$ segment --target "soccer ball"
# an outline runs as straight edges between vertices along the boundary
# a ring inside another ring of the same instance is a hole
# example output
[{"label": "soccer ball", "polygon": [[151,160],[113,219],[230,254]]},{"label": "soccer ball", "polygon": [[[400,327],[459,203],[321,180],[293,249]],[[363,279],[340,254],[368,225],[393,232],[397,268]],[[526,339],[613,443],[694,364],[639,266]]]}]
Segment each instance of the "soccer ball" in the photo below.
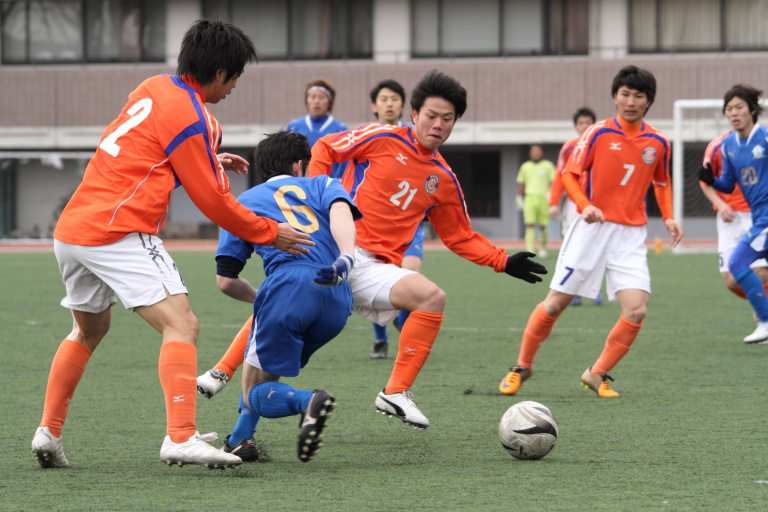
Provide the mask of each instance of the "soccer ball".
[{"label": "soccer ball", "polygon": [[502,417],[499,426],[499,437],[502,445],[509,454],[518,459],[540,459],[550,452],[554,446],[558,436],[558,426],[552,413],[545,405],[532,401],[524,401],[515,404],[508,409]]}]

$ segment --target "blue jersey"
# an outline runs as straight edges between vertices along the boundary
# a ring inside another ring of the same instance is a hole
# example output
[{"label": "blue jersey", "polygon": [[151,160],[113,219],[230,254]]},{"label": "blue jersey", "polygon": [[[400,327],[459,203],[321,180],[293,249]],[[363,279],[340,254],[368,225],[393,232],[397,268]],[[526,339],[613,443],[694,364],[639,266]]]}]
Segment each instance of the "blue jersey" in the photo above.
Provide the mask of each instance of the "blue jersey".
[{"label": "blue jersey", "polygon": [[729,193],[733,191],[737,182],[752,212],[753,225],[759,229],[750,230],[758,233],[768,226],[768,130],[757,123],[747,139],[741,139],[736,132],[730,133],[724,140],[720,149],[722,158],[722,172],[720,177],[715,180],[713,187],[719,191]]},{"label": "blue jersey", "polygon": [[[347,130],[347,126],[337,120],[329,113],[324,116],[316,119],[308,115],[300,118],[294,119],[288,123],[287,130],[302,134],[306,136],[309,142],[310,148],[322,137],[329,134]],[[347,163],[335,163],[332,167],[331,177],[340,179],[346,168]]]},{"label": "blue jersey", "polygon": [[311,248],[309,254],[293,255],[270,246],[251,244],[222,229],[216,256],[231,256],[245,263],[254,251],[262,257],[265,275],[269,276],[283,263],[304,263],[317,267],[329,265],[339,256],[339,250],[330,230],[329,211],[332,203],[337,200],[344,200],[350,204],[355,220],[362,216],[339,181],[324,176],[315,178],[301,178],[285,176],[279,176],[244,192],[238,197],[238,201],[254,212],[281,223],[286,222],[298,230],[311,235],[316,245]]}]

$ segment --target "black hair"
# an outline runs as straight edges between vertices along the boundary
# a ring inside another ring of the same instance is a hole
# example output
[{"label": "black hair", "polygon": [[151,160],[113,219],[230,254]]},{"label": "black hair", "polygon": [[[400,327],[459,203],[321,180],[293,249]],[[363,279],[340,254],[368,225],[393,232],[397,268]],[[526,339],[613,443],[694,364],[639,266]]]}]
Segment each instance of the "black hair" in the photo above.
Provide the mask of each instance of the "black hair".
[{"label": "black hair", "polygon": [[573,124],[575,125],[580,117],[590,117],[593,125],[596,121],[596,116],[594,112],[590,108],[586,107],[582,107],[576,111],[576,112],[573,116]]},{"label": "black hair", "polygon": [[239,28],[229,23],[214,19],[212,20],[199,20],[193,23],[183,37],[179,54],[176,75],[188,75],[195,79],[199,85],[203,86],[211,83],[215,78],[216,73],[220,68],[226,71],[225,82],[241,75],[248,63],[259,61],[253,41]]},{"label": "black hair", "polygon": [[646,70],[633,65],[629,65],[622,68],[614,78],[612,84],[611,95],[615,96],[619,89],[623,86],[633,89],[645,94],[649,101],[648,107],[649,109],[655,98],[656,86],[656,80],[653,74]]},{"label": "black hair", "polygon": [[375,103],[379,93],[382,89],[387,88],[391,90],[400,96],[403,103],[405,105],[406,98],[406,94],[404,89],[402,85],[396,81],[391,79],[386,79],[388,80],[383,80],[376,85],[370,92],[371,103]]},{"label": "black hair", "polygon": [[759,102],[759,99],[763,92],[763,91],[746,84],[736,84],[728,90],[724,96],[723,113],[725,113],[725,110],[728,103],[736,97],[740,98],[746,102],[752,115],[753,122],[757,123],[758,116],[762,113],[763,109]]},{"label": "black hair", "polygon": [[451,103],[454,107],[457,120],[461,117],[465,111],[467,106],[467,92],[455,78],[437,70],[433,69],[425,74],[419,81],[414,88],[411,94],[411,108],[419,113],[427,98],[434,97],[441,98]]},{"label": "black hair", "polygon": [[311,157],[311,152],[307,136],[291,131],[279,131],[271,134],[266,134],[265,138],[255,147],[254,158],[257,181],[262,184],[274,176],[285,175],[293,176],[293,164],[302,161],[303,170],[305,171]]}]

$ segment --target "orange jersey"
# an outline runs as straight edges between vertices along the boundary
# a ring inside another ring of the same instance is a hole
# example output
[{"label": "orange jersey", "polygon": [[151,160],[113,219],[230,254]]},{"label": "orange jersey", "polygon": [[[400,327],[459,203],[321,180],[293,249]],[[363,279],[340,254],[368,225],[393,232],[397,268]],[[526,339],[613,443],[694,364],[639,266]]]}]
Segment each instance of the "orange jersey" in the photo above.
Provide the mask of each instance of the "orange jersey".
[{"label": "orange jersey", "polygon": [[199,86],[193,86],[174,75],[159,75],[146,80],[133,91],[119,116],[105,130],[95,154],[86,168],[83,180],[62,213],[53,237],[67,243],[92,246],[112,243],[133,232],[157,234],[166,220],[172,190],[182,185],[196,206],[213,222],[247,241],[259,244],[271,244],[277,237],[277,223],[258,216],[240,204],[230,193],[230,183],[216,155],[221,142],[221,126],[207,109]]},{"label": "orange jersey", "polygon": [[550,187],[549,198],[549,202],[550,206],[558,206],[565,189],[562,182],[562,173],[568,160],[576,145],[578,139],[574,139],[565,143],[561,148],[556,165],[556,170],[554,179]]},{"label": "orange jersey", "polygon": [[444,243],[457,254],[480,265],[493,267],[498,273],[504,270],[508,256],[505,250],[496,246],[483,236],[473,231],[467,211],[462,190],[455,175],[438,151],[425,149],[417,140],[411,126],[399,127],[370,123],[359,128],[325,136],[313,146],[309,169],[309,176],[329,174],[333,162],[352,161],[341,180],[364,217],[356,222],[357,232],[357,245],[375,254],[386,262],[400,265],[403,253],[411,242],[421,222],[426,216]]},{"label": "orange jersey", "polygon": [[[714,177],[719,178],[722,172],[722,157],[720,149],[724,140],[731,132],[726,132],[709,143],[705,151],[703,162],[705,164],[709,163],[711,165]],[[733,210],[740,211],[751,211],[737,182],[733,192],[729,194],[717,191],[717,193]],[[713,204],[713,209],[717,209]]]},{"label": "orange jersey", "polygon": [[651,182],[664,220],[673,218],[671,185],[669,167],[670,154],[668,138],[645,122],[630,124],[617,116],[594,124],[582,134],[566,166],[563,176],[563,182],[570,198],[576,203],[579,213],[590,204],[601,209],[607,221],[627,225],[643,225],[647,224],[646,197]]}]

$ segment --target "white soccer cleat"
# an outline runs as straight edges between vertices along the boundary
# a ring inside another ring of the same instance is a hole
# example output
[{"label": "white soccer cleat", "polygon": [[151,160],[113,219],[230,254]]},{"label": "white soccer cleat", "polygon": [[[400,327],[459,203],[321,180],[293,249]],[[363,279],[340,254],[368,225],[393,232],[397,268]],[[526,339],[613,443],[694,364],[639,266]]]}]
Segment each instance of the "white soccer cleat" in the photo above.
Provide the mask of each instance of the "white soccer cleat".
[{"label": "white soccer cleat", "polygon": [[64,454],[61,438],[53,436],[48,427],[39,427],[36,431],[35,435],[32,441],[31,448],[42,468],[65,468],[71,466]]},{"label": "white soccer cleat", "polygon": [[210,399],[225,387],[230,378],[224,371],[216,369],[212,369],[197,377],[197,389],[199,393]]},{"label": "white soccer cleat", "polygon": [[429,425],[429,421],[421,412],[418,408],[409,390],[402,391],[401,393],[387,394],[383,390],[379,392],[375,401],[376,409],[384,415],[397,417],[403,422],[421,430],[426,429]]},{"label": "white soccer cleat", "polygon": [[240,465],[243,461],[240,457],[216,448],[205,441],[217,439],[214,433],[201,436],[198,431],[185,442],[181,443],[174,443],[169,436],[166,436],[160,451],[160,458],[169,465],[175,464],[179,466],[186,464],[202,465],[211,469],[216,468],[223,469]]},{"label": "white soccer cleat", "polygon": [[768,339],[768,322],[759,322],[757,326],[756,330],[751,334],[743,339],[744,343],[755,343],[763,341]]}]

